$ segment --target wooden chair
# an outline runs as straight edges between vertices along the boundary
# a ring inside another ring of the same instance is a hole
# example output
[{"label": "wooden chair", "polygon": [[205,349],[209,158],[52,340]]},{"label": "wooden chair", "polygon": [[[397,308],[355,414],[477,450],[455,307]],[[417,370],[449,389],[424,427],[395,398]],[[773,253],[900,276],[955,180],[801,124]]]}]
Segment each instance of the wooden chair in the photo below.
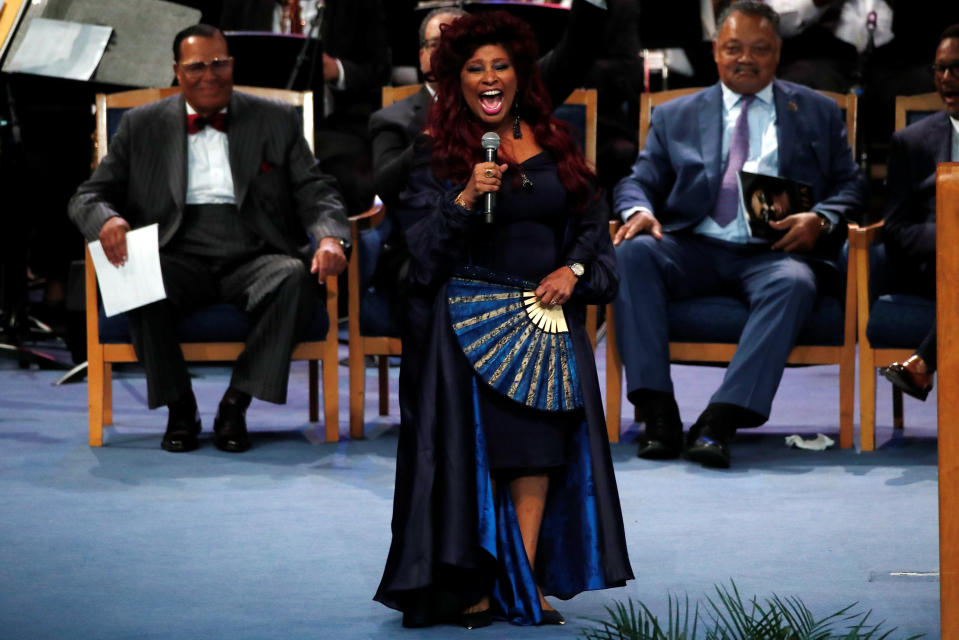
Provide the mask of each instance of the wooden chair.
[{"label": "wooden chair", "polygon": [[[365,404],[366,356],[377,357],[378,375],[379,415],[388,415],[388,360],[390,356],[399,356],[402,352],[399,329],[390,316],[389,293],[372,289],[370,283],[382,243],[390,236],[389,222],[381,204],[366,212],[351,218],[352,252],[348,269],[349,317],[350,434],[352,438],[363,438]],[[558,116],[565,119],[582,134],[588,163],[595,168],[597,112],[596,90],[581,90],[573,92],[564,104]],[[382,102],[384,107],[416,93],[423,85],[416,84],[382,88]],[[587,331],[594,340],[596,331],[596,312],[588,317]]]},{"label": "wooden chair", "polygon": [[[909,358],[931,326],[936,314],[935,301],[904,293],[889,293],[888,288],[887,263],[881,242],[883,226],[881,222],[858,230],[855,241],[850,240],[850,261],[856,260],[857,264],[860,413],[860,445],[863,451],[875,450],[877,369]],[[937,92],[908,96],[897,96],[895,103],[895,119],[897,131],[927,116],[942,110],[945,106]],[[903,393],[898,387],[892,387],[893,427],[900,430],[904,425]]]},{"label": "wooden chair", "polygon": [[922,94],[903,96],[897,96],[895,100],[895,131],[899,131],[909,125],[927,116],[942,110],[945,106],[938,92],[931,92]]},{"label": "wooden chair", "polygon": [[[845,448],[852,447],[855,382],[856,297],[855,284],[855,264],[850,260],[843,300],[820,296],[809,324],[800,336],[787,361],[789,365],[839,364],[839,404],[840,445]],[[679,323],[697,335],[676,339],[672,334],[669,345],[671,361],[690,364],[727,364],[737,348],[737,342],[728,339],[718,342],[705,325],[695,319],[705,305],[728,317],[728,327],[739,327],[726,333],[738,336],[748,313],[746,305],[737,299],[724,296],[713,296],[669,303],[671,335]],[[608,435],[611,442],[617,442],[620,434],[622,385],[622,363],[615,341],[615,326],[612,303],[606,309],[607,336],[606,341],[606,402]],[[653,108],[668,101],[700,90],[695,88],[641,94],[639,147],[644,148]],[[849,141],[856,141],[857,113],[857,97],[853,94],[822,93],[836,101],[845,113]],[[619,223],[611,224],[611,233],[615,233]],[[849,224],[850,236],[858,226]]]},{"label": "wooden chair", "polygon": [[[101,446],[103,442],[103,426],[113,424],[112,397],[112,367],[114,363],[131,363],[137,360],[122,316],[107,319],[102,316],[98,303],[96,275],[87,249],[85,268],[85,290],[88,360],[89,438],[90,446]],[[323,303],[328,325],[324,338],[320,339],[322,318],[316,317],[311,323],[310,340],[301,342],[292,353],[292,360],[307,360],[309,373],[309,420],[315,422],[319,419],[318,377],[318,361],[322,359],[325,428],[327,441],[338,441],[337,322],[337,279],[331,276],[326,282],[326,299]],[[229,305],[214,305],[201,310],[186,319],[181,327],[184,337],[181,347],[187,362],[218,362],[235,360],[244,347],[242,336],[230,335],[227,341],[208,335],[197,341],[193,332],[199,323],[219,327],[242,324],[243,313]],[[179,87],[147,89],[96,95],[96,163],[100,162],[107,153],[110,134],[115,131],[124,110],[160,99],[179,92]],[[305,137],[312,151],[314,142],[312,92],[299,92],[236,86],[237,90],[293,104],[302,112]]]},{"label": "wooden chair", "polygon": [[396,102],[404,99],[416,93],[422,88],[422,84],[407,84],[409,85],[387,86],[383,86],[381,90],[382,107],[386,107]]}]

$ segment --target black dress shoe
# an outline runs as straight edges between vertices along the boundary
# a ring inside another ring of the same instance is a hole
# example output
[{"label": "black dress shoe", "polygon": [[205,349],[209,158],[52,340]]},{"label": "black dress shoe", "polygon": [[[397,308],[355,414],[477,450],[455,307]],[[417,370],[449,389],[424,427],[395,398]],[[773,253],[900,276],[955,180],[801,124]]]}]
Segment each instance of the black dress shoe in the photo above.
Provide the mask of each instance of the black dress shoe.
[{"label": "black dress shoe", "polygon": [[686,458],[710,468],[730,468],[730,454],[727,442],[720,436],[713,435],[708,429],[702,429],[698,437],[690,440],[686,450]]},{"label": "black dress shoe", "polygon": [[192,416],[171,410],[168,420],[166,431],[161,442],[162,449],[169,452],[189,452],[198,448],[198,435],[201,431],[201,420],[198,412],[194,406]]},{"label": "black dress shoe", "polygon": [[932,388],[931,384],[922,385],[917,381],[914,373],[901,363],[894,363],[882,370],[883,376],[905,393],[922,401],[925,401]]},{"label": "black dress shoe", "polygon": [[637,405],[642,413],[645,423],[644,429],[638,440],[637,456],[646,459],[662,460],[678,458],[682,449],[682,425],[677,404],[671,393],[651,392],[643,390],[638,393],[635,399]]},{"label": "black dress shoe", "polygon": [[221,402],[214,423],[214,443],[217,448],[226,452],[238,453],[247,451],[252,445],[246,428],[245,409],[233,403],[227,402]]},{"label": "black dress shoe", "polygon": [[544,609],[542,611],[541,620],[539,625],[565,625],[566,623],[565,618],[556,609]]},{"label": "black dress shoe", "polygon": [[729,443],[732,439],[736,429],[728,421],[735,412],[730,410],[731,405],[711,404],[704,411],[695,424],[691,427],[687,441],[686,458],[699,463],[706,467],[717,468],[728,468],[730,464],[730,458]]},{"label": "black dress shoe", "polygon": [[493,622],[493,616],[488,608],[484,610],[467,613],[460,613],[458,617],[458,623],[466,629],[472,629],[490,626]]}]

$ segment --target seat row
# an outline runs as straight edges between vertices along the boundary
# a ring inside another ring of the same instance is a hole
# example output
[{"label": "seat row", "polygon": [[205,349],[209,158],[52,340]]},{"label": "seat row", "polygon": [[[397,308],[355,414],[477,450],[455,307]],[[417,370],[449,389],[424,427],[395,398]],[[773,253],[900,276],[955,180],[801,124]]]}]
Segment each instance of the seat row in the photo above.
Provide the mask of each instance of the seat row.
[{"label": "seat row", "polygon": [[[876,368],[908,357],[935,316],[935,303],[918,297],[887,293],[883,287],[887,280],[880,240],[882,223],[866,227],[850,224],[845,280],[839,297],[821,296],[812,319],[789,357],[789,365],[839,364],[839,418],[841,447],[852,447],[856,357],[858,342],[860,370],[860,438],[863,451],[875,448]],[[352,438],[363,436],[367,358],[378,359],[380,415],[388,414],[388,359],[403,352],[387,298],[371,284],[378,254],[391,231],[382,205],[350,220],[353,246],[348,269],[349,383],[349,431]],[[749,310],[735,298],[709,297],[670,304],[670,354],[674,362],[720,364],[729,362]],[[102,426],[112,424],[112,364],[136,361],[122,318],[105,318],[98,306],[95,274],[87,256],[86,283],[90,446],[103,444]],[[339,439],[338,398],[338,291],[336,278],[329,278],[306,338],[296,349],[292,359],[309,361],[309,419],[319,419],[319,361],[323,361],[323,394],[326,441]],[[182,328],[184,355],[188,361],[230,361],[242,350],[245,322],[242,312],[220,304],[185,319]],[[123,110],[167,96],[178,88],[131,91],[97,97],[97,162],[106,154],[110,132],[115,131]],[[606,310],[606,361],[607,427],[610,441],[618,441],[622,414],[621,364],[615,345],[615,329],[611,304]],[[565,117],[582,133],[587,159],[595,167],[596,131],[596,91],[579,89],[567,100]],[[304,132],[312,149],[312,93],[236,87],[240,90],[292,103],[303,113]],[[937,94],[897,99],[897,129],[911,122],[916,114],[933,112],[942,107]],[[640,148],[644,144],[653,107],[696,89],[642,95],[640,119]],[[857,96],[822,92],[834,99],[845,113],[850,140],[856,140]],[[384,88],[384,106],[416,91],[420,85]],[[902,427],[902,395],[894,388],[894,425]],[[596,336],[596,312],[590,314],[590,336]]]}]

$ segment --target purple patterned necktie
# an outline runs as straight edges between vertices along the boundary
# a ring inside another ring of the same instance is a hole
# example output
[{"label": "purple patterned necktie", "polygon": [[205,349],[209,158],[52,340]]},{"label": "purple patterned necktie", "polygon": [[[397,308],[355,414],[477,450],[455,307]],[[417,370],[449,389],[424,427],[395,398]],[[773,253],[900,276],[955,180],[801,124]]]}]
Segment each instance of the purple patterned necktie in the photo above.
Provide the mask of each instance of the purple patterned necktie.
[{"label": "purple patterned necktie", "polygon": [[741,101],[741,110],[736,122],[730,141],[727,164],[722,180],[715,208],[712,213],[712,217],[720,226],[725,227],[736,218],[739,206],[738,174],[749,155],[749,138],[748,109],[754,97],[753,95],[743,95]]}]

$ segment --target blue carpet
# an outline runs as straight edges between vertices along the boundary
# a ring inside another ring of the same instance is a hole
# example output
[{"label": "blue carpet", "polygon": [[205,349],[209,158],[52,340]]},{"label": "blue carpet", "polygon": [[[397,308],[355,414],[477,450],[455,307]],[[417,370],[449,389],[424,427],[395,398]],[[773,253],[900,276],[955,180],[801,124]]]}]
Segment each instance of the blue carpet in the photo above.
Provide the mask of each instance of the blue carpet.
[{"label": "blue carpet", "polygon": [[[938,549],[935,400],[923,404],[907,398],[905,435],[892,432],[888,383],[879,383],[879,452],[859,454],[855,450],[801,451],[784,446],[784,435],[825,433],[838,439],[838,369],[830,366],[787,370],[768,426],[737,436],[730,471],[706,470],[682,461],[656,463],[637,459],[632,441],[639,428],[624,421],[624,441],[612,447],[636,580],[624,589],[584,594],[558,606],[571,623],[564,628],[519,629],[502,624],[471,632],[446,626],[405,633],[398,614],[371,601],[388,549],[396,432],[395,368],[390,417],[376,417],[375,369],[369,369],[366,441],[347,441],[346,367],[341,367],[341,443],[324,444],[321,425],[307,423],[305,363],[295,363],[286,407],[254,403],[249,412],[255,447],[243,456],[218,452],[208,440],[215,404],[229,381],[226,367],[198,367],[195,381],[206,437],[197,453],[172,455],[158,449],[166,413],[146,410],[144,380],[135,368],[119,373],[114,386],[116,426],[107,430],[105,448],[87,447],[86,384],[54,386],[58,372],[17,369],[9,360],[0,362],[0,636],[10,640],[73,639],[381,638],[398,637],[574,638],[581,632],[584,617],[600,617],[611,602],[632,597],[665,616],[667,594],[713,595],[712,585],[734,579],[744,596],[797,595],[820,616],[852,603],[900,632],[938,638],[938,576]],[[673,367],[682,416],[687,426],[696,419],[723,374],[722,368]]]}]

